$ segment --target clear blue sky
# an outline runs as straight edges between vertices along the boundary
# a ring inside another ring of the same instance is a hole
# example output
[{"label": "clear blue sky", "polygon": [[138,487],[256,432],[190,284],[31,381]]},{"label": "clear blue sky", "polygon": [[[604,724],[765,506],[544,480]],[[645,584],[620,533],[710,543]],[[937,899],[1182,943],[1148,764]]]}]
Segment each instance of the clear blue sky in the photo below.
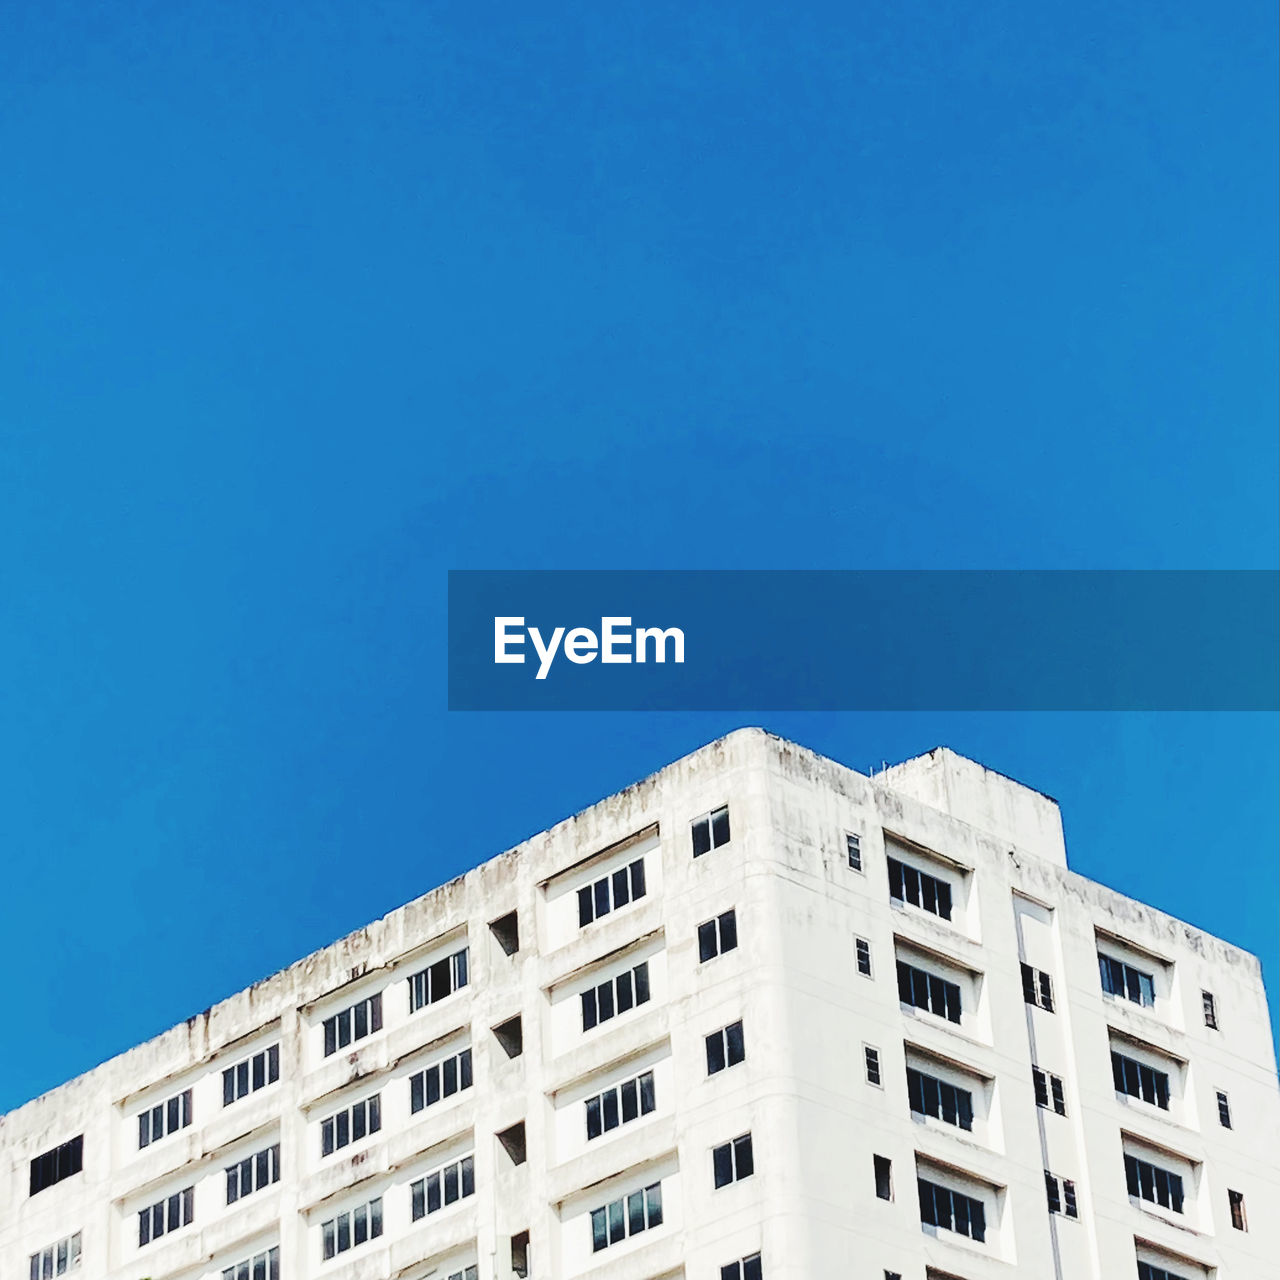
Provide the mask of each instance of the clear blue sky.
[{"label": "clear blue sky", "polygon": [[[1277,566],[1276,15],[1273,3],[1066,3],[753,5],[196,4],[54,2],[8,10],[0,50],[0,658],[4,672],[0,788],[5,1023],[22,1052],[0,1053],[0,1110],[14,1105],[218,1000],[746,719],[743,715],[449,715],[444,709],[444,574],[448,567],[1272,567]],[[1260,952],[1277,991],[1277,725],[1276,716],[915,715],[753,717],[859,768],[947,743],[1060,798],[1075,867]]]}]

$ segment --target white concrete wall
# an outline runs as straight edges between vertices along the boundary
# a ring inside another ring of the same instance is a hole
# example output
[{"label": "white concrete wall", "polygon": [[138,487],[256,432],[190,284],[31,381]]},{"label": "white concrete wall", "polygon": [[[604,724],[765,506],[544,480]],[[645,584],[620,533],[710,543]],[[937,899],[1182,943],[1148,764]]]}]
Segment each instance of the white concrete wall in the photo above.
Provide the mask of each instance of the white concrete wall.
[{"label": "white concrete wall", "polygon": [[[1268,1016],[1255,959],[1068,871],[1054,802],[949,752],[935,752],[870,778],[750,729],[730,735],[173,1030],[0,1119],[0,1276],[25,1276],[30,1253],[82,1229],[84,1276],[203,1278],[278,1242],[287,1280],[444,1276],[478,1260],[482,1277],[509,1277],[509,1237],[530,1231],[533,1276],[718,1277],[721,1265],[761,1249],[769,1280],[833,1275],[1087,1278],[1134,1275],[1136,1254],[1189,1276],[1262,1277],[1277,1250],[1279,1107]],[[1130,1201],[1124,1183],[1123,1147],[1174,1151],[1187,1176],[1188,1212],[1180,1218]],[[986,1245],[920,1227],[916,1170],[984,1199],[990,1231]],[[660,1179],[664,1224],[595,1255],[590,1246],[590,1209]],[[960,1026],[898,1004],[894,953],[909,955],[962,984],[967,1009]],[[650,1068],[655,1074],[657,1109],[588,1143],[582,1099]],[[972,1132],[909,1113],[904,1069],[909,1061],[974,1092]],[[578,993],[646,959],[651,1001],[582,1034]],[[951,882],[956,907],[952,922],[889,901],[885,851]],[[414,1224],[409,1183],[465,1152],[474,1152],[477,1194]],[[575,890],[642,856],[647,896],[579,929]],[[320,1223],[375,1194],[384,1196],[384,1236],[322,1265]],[[1173,1074],[1169,1112],[1114,1094],[1109,1057],[1111,1042]],[[1157,1003],[1149,1010],[1101,994],[1096,958],[1100,930],[1106,950],[1157,970]],[[470,1044],[475,1085],[411,1115],[409,1075]],[[281,1142],[282,1182],[227,1208],[222,1170],[242,1153]],[[134,1210],[189,1184],[197,1187],[194,1225],[138,1250]],[[320,1159],[320,1121],[376,1091],[382,1099],[382,1132]],[[376,990],[383,994],[383,1030],[325,1059],[322,1020]],[[220,1069],[274,1042],[281,1047],[281,1081],[223,1109]],[[411,1014],[407,977],[465,944],[470,986]],[[30,1158],[83,1132],[86,1171],[32,1198],[26,1194]],[[138,1152],[136,1113],[186,1087],[194,1090],[194,1124]],[[755,1176],[714,1190],[711,1148],[750,1130]],[[739,948],[699,964],[695,927],[732,906],[738,914]],[[747,1060],[708,1078],[703,1036],[741,1018]],[[728,802],[732,842],[693,860],[688,822]],[[1047,1214],[1043,1169],[1076,1183],[1080,1220]],[[1023,1004],[1019,960],[1053,975],[1054,1013]],[[1034,1105],[1032,1064],[1064,1079],[1067,1115]],[[487,924],[518,911],[521,950],[506,956]],[[529,1160],[515,1167],[495,1135],[523,1120]],[[525,1053],[510,1060],[491,1029],[519,1014]],[[894,1200],[875,1198],[872,1155],[893,1160]],[[1230,1229],[1226,1188],[1246,1192],[1250,1231]],[[1221,1032],[1203,1027],[1200,989],[1216,993]],[[880,1050],[881,1086],[864,1080],[864,1045]],[[854,937],[871,942],[873,975],[856,973]],[[845,833],[862,836],[863,872],[847,867]],[[1229,1092],[1235,1128],[1219,1127],[1214,1090]]]}]

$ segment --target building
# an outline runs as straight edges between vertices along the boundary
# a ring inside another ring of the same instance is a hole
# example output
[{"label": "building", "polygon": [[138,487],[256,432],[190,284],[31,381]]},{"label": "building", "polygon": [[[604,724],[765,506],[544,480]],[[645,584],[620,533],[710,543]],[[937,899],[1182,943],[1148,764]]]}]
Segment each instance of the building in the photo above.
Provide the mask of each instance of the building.
[{"label": "building", "polygon": [[1260,969],[1253,956],[1069,871],[1055,802],[944,748],[867,777],[755,729],[716,742],[308,958],[0,1119],[0,1277],[77,1275],[135,1280],[489,1280],[513,1276],[712,1280],[1095,1278],[1262,1280],[1280,1254],[1280,1092]]}]

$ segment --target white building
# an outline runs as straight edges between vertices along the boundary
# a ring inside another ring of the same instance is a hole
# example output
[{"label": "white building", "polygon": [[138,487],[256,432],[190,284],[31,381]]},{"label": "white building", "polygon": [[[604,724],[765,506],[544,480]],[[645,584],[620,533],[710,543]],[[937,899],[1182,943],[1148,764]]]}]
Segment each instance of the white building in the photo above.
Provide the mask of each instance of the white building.
[{"label": "white building", "polygon": [[754,729],[716,742],[282,972],[0,1119],[0,1279],[54,1275],[162,1280],[401,1280],[536,1277],[719,1280],[1094,1278],[1263,1280],[1280,1257],[1280,1097],[1260,969],[1253,956],[1069,871],[1055,802],[944,749],[867,777]]}]

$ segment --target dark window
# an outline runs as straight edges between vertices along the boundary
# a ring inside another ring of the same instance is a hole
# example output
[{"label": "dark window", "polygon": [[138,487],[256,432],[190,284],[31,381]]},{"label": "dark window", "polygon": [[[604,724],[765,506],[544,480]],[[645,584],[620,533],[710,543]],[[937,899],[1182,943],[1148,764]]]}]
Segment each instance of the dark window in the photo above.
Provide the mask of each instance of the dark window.
[{"label": "dark window", "polygon": [[961,1022],[961,993],[959,985],[899,960],[897,966],[898,989],[901,1003],[926,1010],[955,1023]]},{"label": "dark window", "polygon": [[30,1194],[34,1195],[82,1171],[83,1165],[83,1134],[33,1159],[30,1163]]},{"label": "dark window", "polygon": [[1044,1108],[1051,1108],[1059,1115],[1066,1115],[1064,1086],[1061,1078],[1033,1066],[1032,1069],[1035,1097],[1037,1105]]},{"label": "dark window", "polygon": [[1050,1213],[1063,1214],[1068,1217],[1076,1218],[1078,1214],[1074,1183],[1067,1179],[1060,1180],[1046,1169],[1044,1174],[1048,1206]]},{"label": "dark window", "polygon": [[646,895],[644,862],[642,858],[578,890],[579,927],[588,925],[595,920]]},{"label": "dark window", "polygon": [[864,1063],[867,1082],[875,1086],[880,1086],[882,1082],[879,1052],[876,1048],[869,1046],[864,1046]]},{"label": "dark window", "polygon": [[1098,956],[1102,988],[1105,993],[1123,998],[1146,1007],[1154,1006],[1154,980],[1152,975],[1100,952]]},{"label": "dark window", "polygon": [[965,1130],[971,1130],[973,1119],[972,1094],[968,1091],[911,1067],[907,1067],[908,1092],[910,1109],[915,1113],[934,1117]]},{"label": "dark window", "polygon": [[1169,1075],[1112,1050],[1111,1055],[1114,1086],[1117,1092],[1141,1099],[1162,1109],[1169,1109]]},{"label": "dark window", "polygon": [[696,858],[729,842],[730,836],[729,809],[725,806],[694,821],[691,826],[693,855]]},{"label": "dark window", "polygon": [[[279,1181],[280,1173],[280,1145],[277,1143],[251,1156],[247,1157],[226,1169],[226,1203],[230,1205],[263,1188]],[[347,1115],[344,1111],[342,1118],[346,1121]]]},{"label": "dark window", "polygon": [[1051,976],[1024,963],[1021,966],[1022,989],[1025,1002],[1050,1012],[1054,1012],[1054,1005]]},{"label": "dark window", "polygon": [[742,1021],[737,1021],[705,1037],[705,1042],[708,1074],[715,1074],[744,1060],[745,1056],[745,1046]]},{"label": "dark window", "polygon": [[81,1233],[77,1232],[30,1256],[29,1275],[31,1280],[47,1280],[52,1277],[61,1276],[71,1271],[79,1269],[81,1258]]},{"label": "dark window", "polygon": [[893,1199],[892,1185],[891,1162],[888,1158],[880,1155],[873,1155],[873,1164],[876,1197],[888,1201]]},{"label": "dark window", "polygon": [[376,993],[325,1020],[323,1024],[324,1044],[324,1055],[328,1056],[382,1029],[382,993]]},{"label": "dark window", "polygon": [[860,938],[855,938],[856,967],[859,973],[864,976],[872,977],[872,969],[870,945],[867,940]]},{"label": "dark window", "polygon": [[415,1113],[453,1094],[471,1087],[472,1083],[472,1053],[469,1047],[410,1076],[411,1113]]},{"label": "dark window", "polygon": [[919,1204],[922,1224],[954,1231],[980,1242],[985,1242],[985,1209],[981,1201],[921,1178],[918,1182]]},{"label": "dark window", "polygon": [[587,1135],[589,1141],[619,1126],[652,1112],[657,1107],[653,1073],[649,1071],[585,1100]]},{"label": "dark window", "polygon": [[139,1135],[139,1149],[143,1148],[180,1129],[190,1125],[192,1117],[192,1090],[188,1089],[140,1113],[138,1117]]},{"label": "dark window", "polygon": [[139,1212],[139,1248],[188,1224],[193,1220],[194,1200],[194,1188],[190,1187],[174,1194]]},{"label": "dark window", "polygon": [[412,1217],[415,1221],[474,1194],[474,1157],[469,1155],[456,1162],[452,1162],[410,1185]]},{"label": "dark window", "polygon": [[321,1125],[322,1158],[347,1145],[362,1139],[367,1135],[379,1132],[381,1127],[380,1095],[375,1095],[324,1120]]},{"label": "dark window", "polygon": [[737,948],[738,942],[735,911],[731,909],[713,919],[700,924],[697,929],[700,962],[705,962],[718,955]]},{"label": "dark window", "polygon": [[279,1247],[274,1247],[227,1269],[222,1271],[222,1280],[280,1280]]},{"label": "dark window", "polygon": [[1245,1213],[1244,1197],[1242,1191],[1228,1190],[1230,1214],[1233,1228],[1242,1231],[1247,1231],[1247,1221]]},{"label": "dark window", "polygon": [[1202,990],[1202,1003],[1205,1026],[1211,1029],[1218,1029],[1219,1027],[1216,1010],[1215,996],[1207,990]]},{"label": "dark window", "polygon": [[594,1253],[598,1252],[631,1236],[661,1225],[663,1220],[660,1184],[654,1184],[590,1212]]},{"label": "dark window", "polygon": [[848,864],[851,869],[858,871],[863,870],[860,836],[852,833],[846,833]]},{"label": "dark window", "polygon": [[1183,1212],[1183,1189],[1182,1178],[1177,1174],[1126,1153],[1124,1159],[1127,1187],[1131,1196],[1155,1203],[1179,1213]]},{"label": "dark window", "polygon": [[1186,1277],[1168,1270],[1140,1260],[1137,1264],[1138,1280],[1186,1280]]},{"label": "dark window", "polygon": [[582,1026],[584,1032],[634,1007],[647,1002],[650,998],[648,964],[644,962],[580,994],[582,1014]]},{"label": "dark window", "polygon": [[1217,1109],[1220,1123],[1223,1128],[1231,1129],[1232,1127],[1228,1096],[1224,1091],[1217,1091],[1216,1095]]},{"label": "dark window", "polygon": [[913,905],[947,920],[952,917],[952,889],[947,881],[924,872],[895,858],[887,858],[891,899]]},{"label": "dark window", "polygon": [[720,1280],[762,1280],[761,1254],[757,1253],[721,1267],[720,1272]]},{"label": "dark window", "polygon": [[[441,958],[409,978],[410,994],[410,1011],[414,1012],[439,1001],[469,984],[469,950],[465,947],[454,954]],[[372,1030],[380,1029],[381,1021],[379,1009],[379,1025]]]},{"label": "dark window", "polygon": [[729,1142],[713,1148],[712,1154],[713,1162],[714,1186],[718,1189],[733,1182],[740,1181],[752,1175],[754,1169],[751,1133],[747,1133]]},{"label": "dark window", "polygon": [[383,1231],[382,1210],[382,1199],[378,1197],[352,1210],[338,1214],[335,1218],[322,1222],[322,1256],[326,1260],[368,1241],[380,1237]]}]

